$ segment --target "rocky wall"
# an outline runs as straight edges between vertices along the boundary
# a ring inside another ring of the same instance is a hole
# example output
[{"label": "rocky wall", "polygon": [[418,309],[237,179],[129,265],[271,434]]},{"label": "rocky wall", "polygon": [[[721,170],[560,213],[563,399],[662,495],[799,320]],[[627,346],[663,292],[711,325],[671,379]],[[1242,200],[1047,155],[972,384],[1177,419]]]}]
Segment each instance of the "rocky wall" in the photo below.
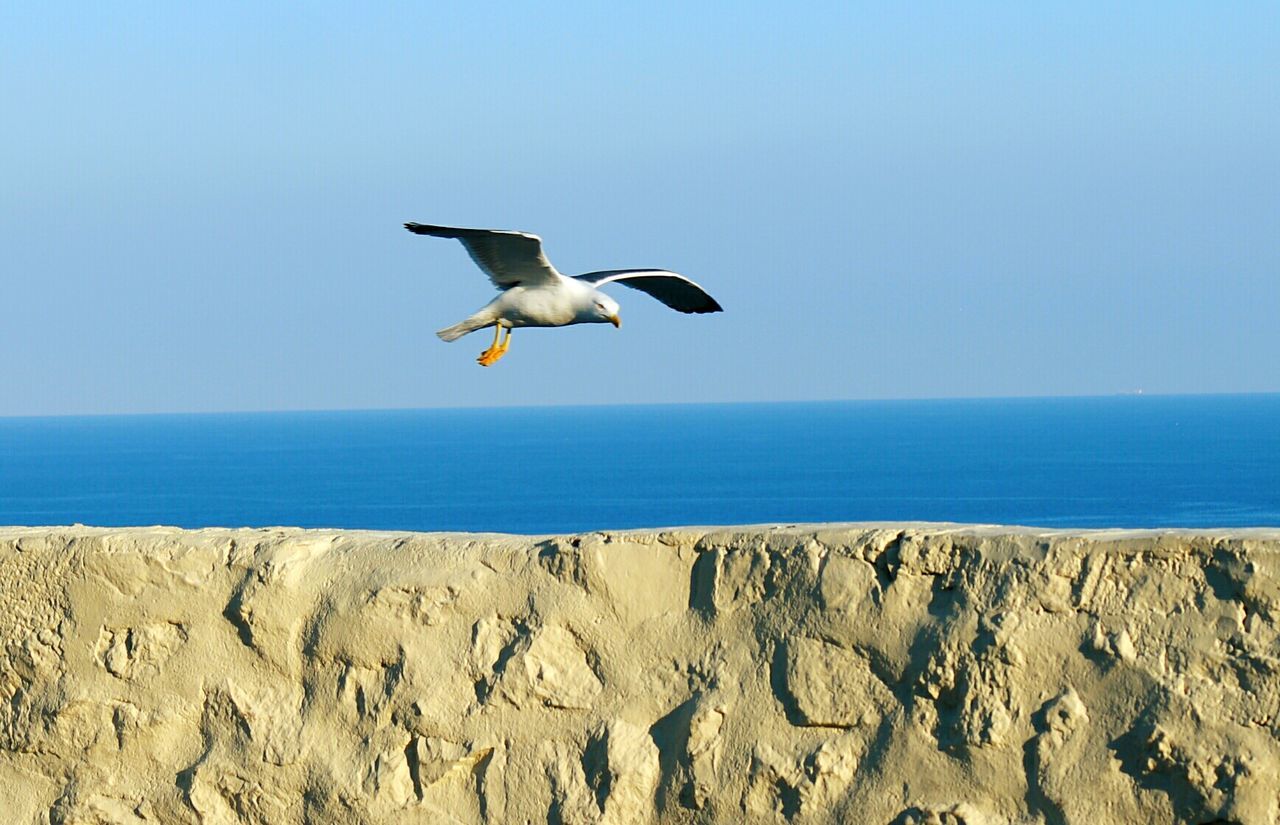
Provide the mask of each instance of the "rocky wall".
[{"label": "rocky wall", "polygon": [[0,821],[7,823],[802,823],[1274,823],[1280,802],[1280,530],[1203,533],[1075,533],[944,525],[816,525],[601,533],[551,538],[309,531],[46,528],[0,528]]}]

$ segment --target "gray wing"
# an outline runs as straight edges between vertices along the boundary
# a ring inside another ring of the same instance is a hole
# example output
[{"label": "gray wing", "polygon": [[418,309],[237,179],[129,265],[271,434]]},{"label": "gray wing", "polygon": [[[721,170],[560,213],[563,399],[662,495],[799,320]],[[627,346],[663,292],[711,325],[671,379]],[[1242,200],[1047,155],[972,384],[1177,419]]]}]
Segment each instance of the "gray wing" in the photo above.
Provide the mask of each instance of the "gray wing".
[{"label": "gray wing", "polygon": [[460,240],[477,266],[485,272],[495,286],[502,290],[521,285],[527,286],[550,283],[562,277],[549,262],[543,252],[541,240],[537,235],[514,231],[434,226],[410,222],[405,224],[406,229],[416,234]]},{"label": "gray wing", "polygon": [[721,305],[700,286],[688,278],[670,271],[653,269],[627,269],[592,272],[574,277],[595,287],[614,282],[645,292],[675,310],[686,313],[710,313],[723,311]]}]

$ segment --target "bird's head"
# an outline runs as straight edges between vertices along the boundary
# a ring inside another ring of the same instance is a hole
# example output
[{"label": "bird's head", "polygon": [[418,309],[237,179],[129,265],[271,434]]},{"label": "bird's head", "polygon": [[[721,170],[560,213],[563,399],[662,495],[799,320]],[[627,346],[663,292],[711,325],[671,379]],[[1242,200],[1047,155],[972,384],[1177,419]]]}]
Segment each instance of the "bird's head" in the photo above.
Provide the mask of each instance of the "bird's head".
[{"label": "bird's head", "polygon": [[621,323],[619,315],[620,308],[616,301],[601,292],[596,291],[593,297],[592,316],[594,321],[611,323],[616,327],[620,327]]}]

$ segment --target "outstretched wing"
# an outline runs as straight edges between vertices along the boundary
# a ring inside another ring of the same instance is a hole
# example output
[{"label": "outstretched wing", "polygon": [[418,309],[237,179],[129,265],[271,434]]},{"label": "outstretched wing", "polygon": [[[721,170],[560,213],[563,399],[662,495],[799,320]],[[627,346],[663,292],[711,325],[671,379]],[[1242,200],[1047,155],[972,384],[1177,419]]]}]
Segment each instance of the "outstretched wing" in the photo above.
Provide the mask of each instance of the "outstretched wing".
[{"label": "outstretched wing", "polygon": [[700,286],[688,278],[670,271],[651,269],[627,269],[592,272],[574,277],[595,287],[614,282],[645,292],[675,310],[686,313],[710,313],[723,311],[721,305]]},{"label": "outstretched wing", "polygon": [[514,231],[435,226],[409,222],[404,227],[415,234],[460,240],[472,259],[488,276],[494,285],[502,290],[521,285],[527,286],[551,283],[561,277],[547,259],[543,251],[540,236]]}]

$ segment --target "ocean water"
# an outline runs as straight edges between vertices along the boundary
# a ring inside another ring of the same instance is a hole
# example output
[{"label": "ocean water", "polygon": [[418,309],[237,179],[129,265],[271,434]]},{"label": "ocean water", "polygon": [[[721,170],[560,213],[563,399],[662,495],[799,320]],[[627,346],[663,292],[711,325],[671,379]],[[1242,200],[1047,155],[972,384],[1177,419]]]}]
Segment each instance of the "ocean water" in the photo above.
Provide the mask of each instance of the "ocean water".
[{"label": "ocean water", "polygon": [[541,533],[691,524],[887,520],[957,521],[1063,527],[1280,526],[1280,395],[1127,397],[181,415],[0,419],[0,524],[176,525],[181,527],[282,525],[401,530],[455,530]]}]

